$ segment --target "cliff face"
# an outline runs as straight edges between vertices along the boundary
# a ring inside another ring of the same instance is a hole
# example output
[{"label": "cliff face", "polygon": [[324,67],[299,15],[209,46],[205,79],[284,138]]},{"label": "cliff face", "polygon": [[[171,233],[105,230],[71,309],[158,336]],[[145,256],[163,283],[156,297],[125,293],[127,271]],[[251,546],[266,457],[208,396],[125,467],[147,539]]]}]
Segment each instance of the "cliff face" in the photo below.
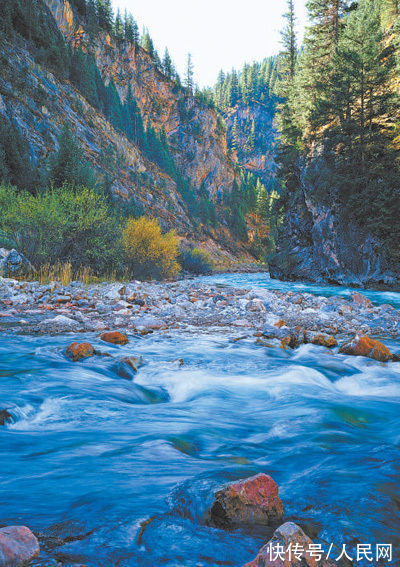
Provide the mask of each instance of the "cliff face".
[{"label": "cliff face", "polygon": [[[326,166],[316,160],[308,166],[300,166],[300,188],[296,195],[292,197],[289,208],[280,229],[277,253],[270,265],[271,276],[279,279],[294,280],[301,279],[317,282],[326,282],[346,285],[399,287],[400,283],[400,267],[394,264],[386,253],[384,243],[356,224],[344,214],[333,189],[323,205],[315,196],[316,191],[320,194],[318,171]],[[307,174],[312,167],[312,176]]]},{"label": "cliff face", "polygon": [[[189,178],[194,188],[199,189],[202,184],[212,198],[231,191],[234,179],[234,170],[227,151],[226,134],[215,112],[197,103],[195,98],[188,96],[156,68],[149,54],[140,47],[136,47],[126,43],[119,45],[105,33],[99,35],[94,46],[97,64],[106,82],[113,78],[122,100],[125,100],[129,84],[141,111],[145,125],[149,119],[152,126],[159,132],[164,127],[171,151],[178,167],[183,176]],[[85,43],[85,35],[81,26],[76,20],[67,0],[45,0],[60,29],[69,41]]]},{"label": "cliff face", "polygon": [[[245,170],[256,175],[267,188],[272,189],[276,181],[276,166],[275,157],[277,134],[274,124],[274,110],[272,101],[264,103],[253,101],[248,105],[238,104],[223,115],[227,126],[229,145],[234,149],[233,156]],[[255,131],[254,140],[251,140],[251,130],[253,122]]]},{"label": "cliff face", "polygon": [[57,148],[57,138],[66,119],[84,150],[86,159],[90,162],[100,179],[107,174],[112,183],[112,191],[125,199],[133,196],[136,203],[144,212],[157,216],[165,228],[176,226],[180,232],[185,233],[193,228],[173,180],[151,162],[145,159],[136,146],[112,128],[102,115],[94,110],[78,92],[68,83],[61,82],[52,74],[36,64],[28,52],[14,45],[3,45],[1,54],[3,63],[0,76],[0,115],[16,124],[26,140],[34,163],[44,168],[49,157]]},{"label": "cliff face", "polygon": [[[244,246],[232,236],[222,215],[217,229],[203,223],[190,212],[177,187],[176,180],[155,163],[134,143],[107,121],[103,114],[91,105],[72,84],[39,63],[28,42],[5,40],[0,42],[0,116],[13,123],[22,134],[34,164],[45,170],[50,157],[58,148],[58,139],[64,125],[69,124],[100,183],[106,179],[114,196],[134,202],[137,212],[158,218],[164,230],[174,228],[181,237],[195,243],[201,242],[218,262],[233,261],[237,255],[248,257]],[[144,125],[149,121],[156,131],[165,130],[169,146],[177,167],[183,177],[189,179],[194,190],[206,189],[212,201],[232,190],[235,177],[234,166],[227,152],[226,130],[216,112],[199,103],[195,97],[189,96],[158,70],[148,53],[140,47],[134,47],[127,43],[119,45],[105,33],[101,33],[90,45],[106,85],[112,77],[123,101],[130,86],[142,115]],[[61,31],[67,42],[86,50],[89,41],[84,25],[67,0],[44,0],[48,10],[48,24]]]}]

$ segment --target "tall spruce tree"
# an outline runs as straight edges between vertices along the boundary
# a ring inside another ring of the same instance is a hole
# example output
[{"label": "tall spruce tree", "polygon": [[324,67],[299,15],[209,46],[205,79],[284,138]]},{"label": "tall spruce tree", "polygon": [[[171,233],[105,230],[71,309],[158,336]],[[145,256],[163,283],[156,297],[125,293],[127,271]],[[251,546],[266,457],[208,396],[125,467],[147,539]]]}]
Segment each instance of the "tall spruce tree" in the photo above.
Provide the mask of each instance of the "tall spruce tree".
[{"label": "tall spruce tree", "polygon": [[280,56],[284,61],[287,73],[290,80],[294,80],[297,54],[297,43],[295,25],[296,22],[294,4],[294,0],[287,0],[288,11],[284,16],[286,23],[285,27],[281,33],[282,37],[283,51]]},{"label": "tall spruce tree", "polygon": [[194,67],[191,54],[189,53],[188,52],[187,59],[185,77],[185,86],[187,90],[190,94],[193,94],[194,84]]}]

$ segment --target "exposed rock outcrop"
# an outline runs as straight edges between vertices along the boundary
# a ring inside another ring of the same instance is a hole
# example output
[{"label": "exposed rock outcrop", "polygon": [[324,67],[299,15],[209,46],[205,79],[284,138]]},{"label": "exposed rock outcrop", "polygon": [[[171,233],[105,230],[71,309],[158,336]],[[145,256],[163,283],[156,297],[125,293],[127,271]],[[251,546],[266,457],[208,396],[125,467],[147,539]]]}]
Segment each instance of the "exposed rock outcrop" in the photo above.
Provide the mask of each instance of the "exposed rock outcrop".
[{"label": "exposed rock outcrop", "polygon": [[319,186],[319,169],[324,167],[323,163],[316,161],[307,167],[299,164],[299,187],[296,194],[291,197],[289,209],[281,226],[276,256],[270,261],[270,277],[286,280],[303,280],[317,282],[325,282],[368,287],[377,286],[400,287],[400,267],[392,262],[386,253],[384,244],[365,229],[357,225],[342,208],[333,188],[322,198],[315,195],[327,190]]},{"label": "exposed rock outcrop", "polygon": [[258,474],[256,476],[233,483],[229,485],[215,494],[215,499],[210,512],[211,520],[217,527],[227,527],[232,526],[258,524],[273,525],[278,523],[282,519],[284,511],[283,504],[278,495],[279,490],[278,486],[270,476],[263,474]]},{"label": "exposed rock outcrop", "polygon": [[[96,40],[95,53],[98,66],[103,76],[108,80],[113,78],[122,99],[125,99],[129,84],[137,101],[145,122],[149,119],[152,125],[159,131],[164,128],[173,154],[182,173],[191,180],[192,184],[199,190],[202,184],[212,197],[231,191],[235,176],[233,165],[227,155],[226,135],[215,112],[198,103],[194,97],[188,96],[156,68],[149,54],[143,48],[128,44],[118,45],[106,34],[100,34]],[[60,29],[68,40],[73,37],[82,37],[82,31],[72,12],[67,0],[46,0],[49,7]]]}]

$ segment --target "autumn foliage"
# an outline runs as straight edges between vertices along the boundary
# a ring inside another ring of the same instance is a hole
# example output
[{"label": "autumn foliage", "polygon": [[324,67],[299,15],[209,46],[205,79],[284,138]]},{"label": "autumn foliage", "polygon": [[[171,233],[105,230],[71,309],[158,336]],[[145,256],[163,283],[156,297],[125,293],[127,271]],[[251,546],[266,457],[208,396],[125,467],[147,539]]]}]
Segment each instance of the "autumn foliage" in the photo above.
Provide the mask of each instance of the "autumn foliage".
[{"label": "autumn foliage", "polygon": [[122,240],[125,253],[125,260],[131,276],[141,279],[155,279],[170,278],[176,276],[179,272],[180,268],[177,261],[178,255],[178,240],[174,231],[170,231],[163,235],[161,227],[157,220],[142,217],[138,219],[129,218],[123,231]]}]

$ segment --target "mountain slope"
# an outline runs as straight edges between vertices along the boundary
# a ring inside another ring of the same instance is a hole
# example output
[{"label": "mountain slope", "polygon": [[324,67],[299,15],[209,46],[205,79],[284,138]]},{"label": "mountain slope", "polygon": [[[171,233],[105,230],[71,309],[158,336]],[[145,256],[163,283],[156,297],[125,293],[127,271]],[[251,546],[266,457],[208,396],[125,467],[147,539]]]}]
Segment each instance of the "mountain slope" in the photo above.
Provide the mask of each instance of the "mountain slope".
[{"label": "mountain slope", "polygon": [[[65,124],[69,124],[84,152],[85,159],[92,167],[100,184],[105,185],[114,199],[129,202],[136,213],[158,218],[164,229],[175,228],[180,235],[192,242],[203,242],[216,256],[223,255],[229,259],[247,254],[244,244],[230,231],[227,221],[230,194],[239,181],[234,165],[228,154],[226,133],[223,123],[214,110],[161,72],[151,55],[138,45],[127,41],[121,41],[100,29],[94,37],[86,31],[87,23],[67,0],[39,0],[40,13],[36,31],[29,23],[29,18],[16,18],[12,10],[30,10],[23,4],[6,1],[12,16],[5,33],[0,36],[0,56],[3,63],[0,74],[0,118],[26,143],[26,153],[33,165],[41,174],[45,174],[51,157],[58,148],[58,138]],[[142,137],[130,134],[130,117],[127,113],[128,101],[132,101],[134,118]],[[67,60],[72,67],[65,72],[63,66]],[[96,88],[104,99],[97,100]]]}]

